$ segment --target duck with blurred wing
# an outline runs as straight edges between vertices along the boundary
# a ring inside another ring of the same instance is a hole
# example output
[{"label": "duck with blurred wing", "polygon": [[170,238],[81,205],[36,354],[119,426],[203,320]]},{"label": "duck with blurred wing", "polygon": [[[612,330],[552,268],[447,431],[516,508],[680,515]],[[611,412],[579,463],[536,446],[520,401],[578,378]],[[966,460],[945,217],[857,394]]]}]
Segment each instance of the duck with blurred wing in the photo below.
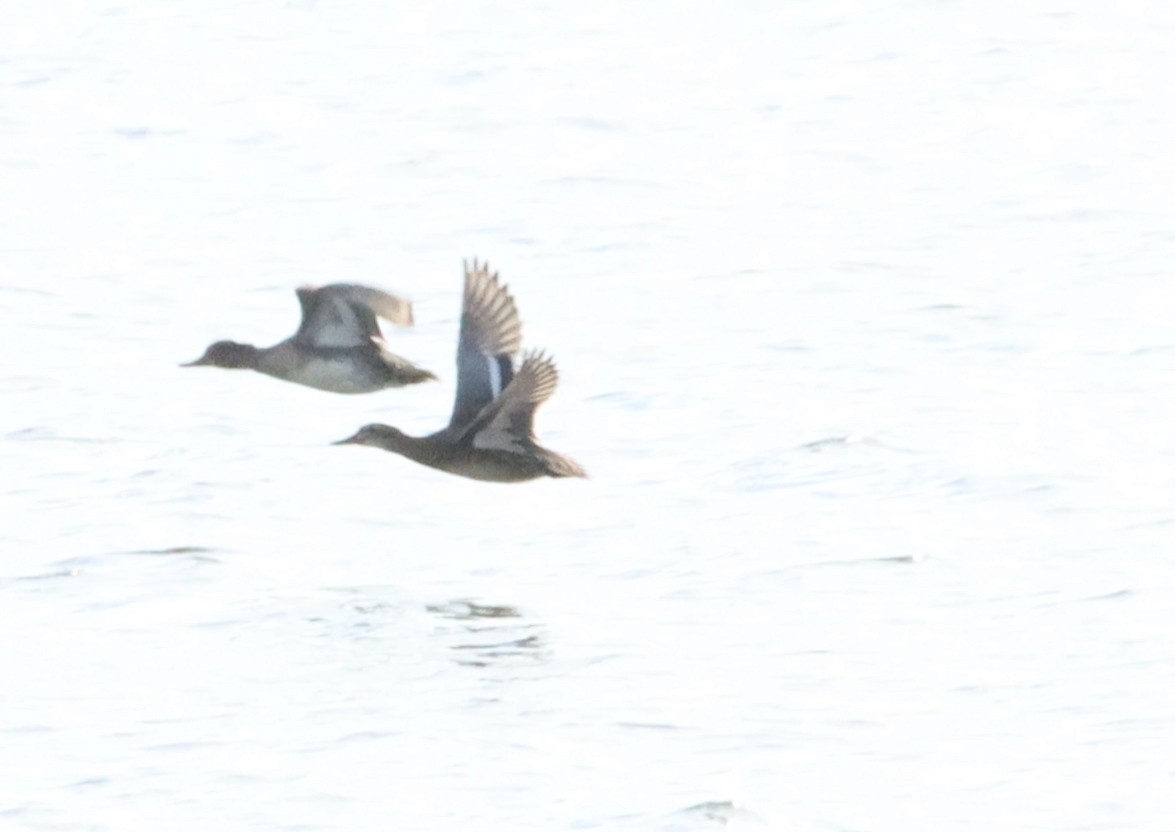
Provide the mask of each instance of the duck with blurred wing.
[{"label": "duck with blurred wing", "polygon": [[219,341],[209,346],[202,357],[183,366],[213,366],[231,369],[251,369],[276,378],[335,393],[360,394],[432,380],[437,377],[390,351],[380,330],[377,317],[405,327],[413,325],[412,307],[409,302],[381,290],[354,284],[333,284],[321,287],[302,287],[296,290],[302,311],[302,322],[293,336],[271,347],[262,348],[230,341]]}]

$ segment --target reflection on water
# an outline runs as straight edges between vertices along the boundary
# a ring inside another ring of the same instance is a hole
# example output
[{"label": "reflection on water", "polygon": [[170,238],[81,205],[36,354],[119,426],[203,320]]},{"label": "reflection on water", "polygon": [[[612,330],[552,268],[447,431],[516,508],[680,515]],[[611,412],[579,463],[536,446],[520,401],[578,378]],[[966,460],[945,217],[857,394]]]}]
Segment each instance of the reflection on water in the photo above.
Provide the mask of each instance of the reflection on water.
[{"label": "reflection on water", "polygon": [[10,578],[0,579],[0,585],[4,585],[13,582],[41,581],[62,578],[75,577],[80,574],[79,570],[70,568],[37,574],[20,575]]},{"label": "reflection on water", "polygon": [[767,828],[764,819],[733,801],[723,800],[714,800],[697,804],[673,813],[663,818],[659,826],[660,832],[687,832],[717,829],[725,829],[734,830]]},{"label": "reflection on water", "polygon": [[181,557],[192,561],[208,563],[221,563],[220,559],[211,554],[219,550],[208,547],[182,545],[157,549],[146,549],[130,551],[126,553],[130,555],[147,556]]},{"label": "reflection on water", "polygon": [[545,640],[539,624],[525,621],[517,608],[511,606],[483,604],[464,599],[426,606],[428,611],[454,624],[443,624],[437,628],[437,633],[451,642],[448,648],[457,654],[454,660],[463,666],[482,667],[514,662],[541,663],[545,658]]}]

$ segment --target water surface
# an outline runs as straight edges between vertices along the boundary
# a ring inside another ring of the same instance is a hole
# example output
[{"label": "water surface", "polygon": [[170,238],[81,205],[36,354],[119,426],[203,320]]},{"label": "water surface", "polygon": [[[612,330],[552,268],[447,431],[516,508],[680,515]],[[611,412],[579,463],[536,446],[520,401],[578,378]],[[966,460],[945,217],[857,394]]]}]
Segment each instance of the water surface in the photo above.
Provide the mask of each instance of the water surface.
[{"label": "water surface", "polygon": [[[428,10],[336,2],[7,7],[0,70],[0,313],[0,507],[0,827],[16,829],[507,830],[1163,830],[1174,815],[1175,674],[1175,462],[1169,425],[1175,394],[1171,146],[1172,13],[1156,4],[989,5],[825,3],[458,5]],[[548,348],[561,364],[561,389],[539,416],[543,441],[585,464],[593,479],[499,487],[450,477],[371,450],[328,445],[372,420],[426,433],[448,420],[463,256],[488,257],[517,295],[528,346]],[[296,285],[338,280],[384,285],[416,300],[417,329],[390,334],[395,349],[443,376],[441,383],[364,397],[331,396],[247,373],[177,368],[220,337],[269,345],[294,331]]]}]

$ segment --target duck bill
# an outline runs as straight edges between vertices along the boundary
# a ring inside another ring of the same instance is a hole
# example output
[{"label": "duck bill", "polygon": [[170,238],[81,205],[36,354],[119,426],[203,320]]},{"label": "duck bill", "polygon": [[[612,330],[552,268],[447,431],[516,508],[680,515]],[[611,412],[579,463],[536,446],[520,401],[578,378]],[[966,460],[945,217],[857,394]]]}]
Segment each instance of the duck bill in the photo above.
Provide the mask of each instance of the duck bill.
[{"label": "duck bill", "polygon": [[335,445],[361,444],[358,433],[347,438],[335,441],[330,444]]},{"label": "duck bill", "polygon": [[183,367],[187,367],[208,366],[210,362],[209,362],[203,357],[202,357],[191,362],[182,363],[178,366]]}]

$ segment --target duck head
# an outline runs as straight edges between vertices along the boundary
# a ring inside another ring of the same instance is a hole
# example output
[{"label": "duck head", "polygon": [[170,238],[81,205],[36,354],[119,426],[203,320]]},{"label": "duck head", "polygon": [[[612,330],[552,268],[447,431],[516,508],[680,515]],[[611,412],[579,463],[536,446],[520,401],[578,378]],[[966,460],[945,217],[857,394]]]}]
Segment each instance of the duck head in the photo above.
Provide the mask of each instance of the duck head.
[{"label": "duck head", "polygon": [[405,438],[405,434],[398,429],[387,425],[373,423],[365,426],[360,429],[351,437],[333,442],[334,445],[344,445],[349,444],[366,445],[389,449],[397,448]]},{"label": "duck head", "polygon": [[256,367],[258,350],[254,346],[225,340],[216,342],[209,346],[201,357],[195,361],[179,365],[184,367],[199,366],[213,366],[232,369],[250,369]]}]

